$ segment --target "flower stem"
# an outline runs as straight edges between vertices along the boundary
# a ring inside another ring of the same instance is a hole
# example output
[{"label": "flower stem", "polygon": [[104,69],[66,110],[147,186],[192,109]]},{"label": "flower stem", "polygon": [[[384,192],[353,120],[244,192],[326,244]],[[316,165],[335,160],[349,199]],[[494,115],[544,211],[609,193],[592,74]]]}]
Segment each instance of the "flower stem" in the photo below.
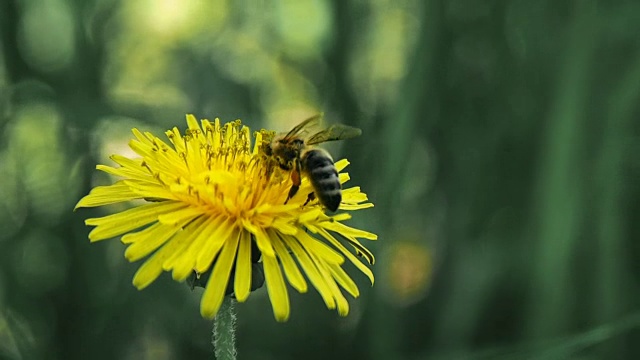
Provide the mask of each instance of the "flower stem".
[{"label": "flower stem", "polygon": [[237,355],[235,345],[235,326],[236,316],[234,312],[234,300],[229,296],[225,296],[222,304],[214,320],[213,333],[213,337],[212,341],[214,348],[215,356],[217,360],[235,360]]}]

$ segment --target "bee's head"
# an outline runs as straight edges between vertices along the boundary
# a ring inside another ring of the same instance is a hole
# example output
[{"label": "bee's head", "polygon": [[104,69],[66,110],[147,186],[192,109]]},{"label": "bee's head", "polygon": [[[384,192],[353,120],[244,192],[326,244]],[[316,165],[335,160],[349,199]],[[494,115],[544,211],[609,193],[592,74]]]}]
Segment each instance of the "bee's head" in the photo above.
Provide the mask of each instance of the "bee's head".
[{"label": "bee's head", "polygon": [[272,143],[263,143],[261,147],[263,153],[268,156],[272,156],[273,154],[273,150],[271,144]]},{"label": "bee's head", "polygon": [[268,156],[272,156],[283,170],[291,170],[293,167],[293,163],[295,159],[299,158],[301,149],[297,139],[288,139],[285,137],[276,137],[269,145],[269,150],[265,152]]},{"label": "bee's head", "polygon": [[268,131],[263,129],[259,132],[261,135],[261,142],[259,146],[261,152],[267,156],[272,156],[273,152],[271,143],[272,144],[275,133],[274,131]]},{"label": "bee's head", "polygon": [[282,138],[275,138],[270,142],[268,147],[270,152],[269,156],[270,155],[278,156],[283,150],[282,149],[284,148],[285,144]]}]

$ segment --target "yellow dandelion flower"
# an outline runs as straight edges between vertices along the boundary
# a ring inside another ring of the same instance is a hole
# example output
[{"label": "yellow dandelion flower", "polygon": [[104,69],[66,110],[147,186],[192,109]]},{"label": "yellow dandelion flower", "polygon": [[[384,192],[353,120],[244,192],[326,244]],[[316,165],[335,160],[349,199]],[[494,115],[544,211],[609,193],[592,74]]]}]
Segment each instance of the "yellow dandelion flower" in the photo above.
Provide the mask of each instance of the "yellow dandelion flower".
[{"label": "yellow dandelion flower", "polygon": [[[245,302],[251,291],[252,247],[260,250],[266,284],[275,317],[279,321],[288,320],[290,308],[285,279],[295,289],[302,293],[308,290],[307,279],[316,288],[329,309],[336,309],[340,315],[347,316],[349,305],[340,287],[355,298],[360,294],[357,286],[341,266],[346,258],[368,277],[373,285],[374,277],[370,269],[342,243],[349,244],[372,265],[374,258],[358,239],[376,240],[375,234],[347,226],[343,222],[351,217],[348,211],[373,207],[359,187],[344,188],[339,213],[327,215],[317,201],[305,202],[313,189],[307,178],[303,178],[297,195],[284,204],[291,186],[290,173],[271,165],[262,148],[274,134],[264,131],[256,133],[253,147],[249,128],[236,121],[221,126],[219,120],[198,122],[193,115],[187,115],[188,128],[183,136],[176,127],[166,133],[171,145],[150,133],[133,129],[134,138],[128,145],[141,157],[132,159],[117,155],[110,157],[119,167],[98,165],[96,169],[123,178],[111,185],[96,187],[76,204],[76,208],[100,206],[137,199],[148,200],[144,204],[112,215],[87,219],[84,223],[95,227],[88,236],[92,242],[120,236],[123,243],[128,245],[124,257],[133,262],[151,255],[138,270],[133,279],[134,286],[141,290],[150,284],[164,271],[171,271],[174,280],[185,281],[192,273],[201,274],[211,270],[201,301],[201,315],[206,318],[214,318],[221,305],[229,282],[233,280],[233,292],[239,302]],[[340,172],[349,164],[345,159],[334,164]],[[339,173],[341,184],[349,179],[348,173]]]}]

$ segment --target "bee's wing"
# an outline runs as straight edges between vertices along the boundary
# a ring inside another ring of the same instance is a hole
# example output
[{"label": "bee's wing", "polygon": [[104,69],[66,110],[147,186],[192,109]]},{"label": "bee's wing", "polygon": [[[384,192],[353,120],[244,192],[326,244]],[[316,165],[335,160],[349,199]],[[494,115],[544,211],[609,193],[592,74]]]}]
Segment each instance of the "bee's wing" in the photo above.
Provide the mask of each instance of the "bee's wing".
[{"label": "bee's wing", "polygon": [[362,131],[358,128],[357,128],[342,124],[334,124],[328,128],[313,135],[307,139],[306,143],[309,145],[319,144],[320,143],[329,141],[342,140],[353,138],[361,135]]},{"label": "bee's wing", "polygon": [[303,121],[299,124],[297,125],[286,134],[284,138],[289,139],[298,135],[306,129],[306,128],[316,126],[319,120],[322,116],[322,114],[317,114]]}]

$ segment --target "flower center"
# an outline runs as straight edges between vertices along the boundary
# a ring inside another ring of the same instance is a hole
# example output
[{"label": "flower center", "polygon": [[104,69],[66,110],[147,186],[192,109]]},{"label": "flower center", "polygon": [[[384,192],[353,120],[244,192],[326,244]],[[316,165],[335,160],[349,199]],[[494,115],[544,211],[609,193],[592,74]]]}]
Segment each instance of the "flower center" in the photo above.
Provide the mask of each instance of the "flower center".
[{"label": "flower center", "polygon": [[201,208],[211,216],[225,215],[238,221],[250,220],[266,205],[283,205],[290,184],[289,175],[278,167],[274,159],[266,155],[262,149],[264,132],[256,133],[256,144],[252,152],[249,130],[238,122],[227,123],[222,129],[217,121],[213,123],[205,123],[201,132],[200,128],[187,130],[183,138],[184,145],[179,147],[174,143],[188,170],[187,176],[179,176],[170,187],[172,192],[181,194],[180,198],[184,201]]}]

